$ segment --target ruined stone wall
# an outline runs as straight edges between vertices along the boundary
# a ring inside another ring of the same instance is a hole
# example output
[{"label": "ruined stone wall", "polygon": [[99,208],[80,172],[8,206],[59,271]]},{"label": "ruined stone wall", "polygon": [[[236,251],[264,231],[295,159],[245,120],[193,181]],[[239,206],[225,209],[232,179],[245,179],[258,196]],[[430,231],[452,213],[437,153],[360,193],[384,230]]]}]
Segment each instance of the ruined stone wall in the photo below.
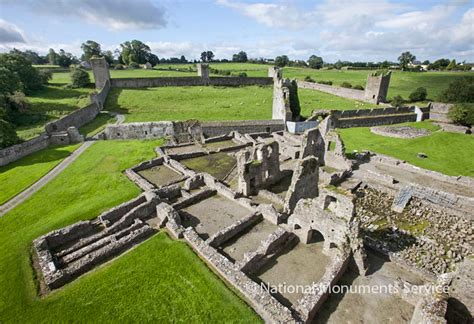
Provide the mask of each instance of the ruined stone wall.
[{"label": "ruined stone wall", "polygon": [[299,88],[308,89],[318,90],[323,92],[332,94],[338,96],[355,100],[359,100],[363,101],[365,100],[364,91],[362,90],[353,89],[334,86],[310,82],[300,81],[298,79],[297,83]]},{"label": "ruined stone wall", "polygon": [[388,91],[389,86],[391,77],[391,72],[386,73],[378,74],[377,73],[368,75],[364,96],[366,101],[372,102],[377,104],[380,102],[386,102],[386,98]]},{"label": "ruined stone wall", "polygon": [[[415,111],[415,107],[399,107],[395,108],[391,107],[389,108],[367,109],[338,111],[334,110],[330,112],[334,119],[336,128],[364,127],[410,122],[417,122],[417,114]],[[429,114],[426,108],[420,108],[424,114]]]},{"label": "ruined stone wall", "polygon": [[452,122],[450,118],[448,116],[449,109],[454,105],[452,104],[448,104],[435,102],[431,102],[433,103],[430,103],[430,119],[437,121],[446,123],[450,123]]},{"label": "ruined stone wall", "polygon": [[237,86],[260,85],[270,85],[274,82],[271,78],[265,77],[209,77],[208,81],[207,81],[199,76],[195,77],[190,76],[188,77],[168,77],[146,78],[115,78],[111,80],[112,87],[127,88],[165,87],[166,86],[204,86],[208,85],[221,86]]},{"label": "ruined stone wall", "polygon": [[105,128],[104,133],[105,139],[150,139],[173,135],[173,123],[170,121],[161,121],[157,122],[128,123],[114,125],[109,125]]},{"label": "ruined stone wall", "polygon": [[0,150],[0,166],[6,165],[19,159],[26,156],[45,148],[49,146],[49,136],[45,133],[34,138],[19,144],[8,147],[4,149]]},{"label": "ruined stone wall", "polygon": [[213,137],[228,134],[233,131],[236,131],[242,134],[264,132],[270,133],[284,130],[285,126],[282,120],[249,120],[247,121],[226,121],[204,122],[201,123],[202,131],[204,136],[209,137]]},{"label": "ruined stone wall", "polygon": [[101,57],[102,58],[96,58],[90,59],[90,61],[93,72],[95,83],[97,89],[102,89],[106,84],[106,83],[110,81],[110,76],[108,63],[106,62],[105,58]]},{"label": "ruined stone wall", "polygon": [[290,106],[290,97],[289,80],[283,80],[281,77],[281,73],[277,73],[276,77],[274,79],[273,91],[272,112],[272,119],[287,121],[292,121],[292,114]]}]

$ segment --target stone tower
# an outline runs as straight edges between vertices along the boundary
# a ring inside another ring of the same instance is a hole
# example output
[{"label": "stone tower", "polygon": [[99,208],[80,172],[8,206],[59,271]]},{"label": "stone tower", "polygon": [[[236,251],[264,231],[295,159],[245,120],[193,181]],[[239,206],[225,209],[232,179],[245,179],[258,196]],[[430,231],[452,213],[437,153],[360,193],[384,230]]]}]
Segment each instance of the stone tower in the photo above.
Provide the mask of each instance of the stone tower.
[{"label": "stone tower", "polygon": [[369,101],[377,104],[381,102],[386,102],[387,95],[391,76],[390,70],[388,73],[381,73],[377,72],[368,75],[368,77],[365,89],[365,94],[364,96],[366,101]]},{"label": "stone tower", "polygon": [[97,89],[102,89],[108,80],[110,83],[110,76],[108,63],[106,62],[105,58],[101,57],[99,58],[91,58],[90,61],[93,72],[95,83]]},{"label": "stone tower", "polygon": [[209,65],[207,64],[202,63],[198,63],[197,66],[197,70],[198,76],[199,76],[204,79],[209,79]]}]

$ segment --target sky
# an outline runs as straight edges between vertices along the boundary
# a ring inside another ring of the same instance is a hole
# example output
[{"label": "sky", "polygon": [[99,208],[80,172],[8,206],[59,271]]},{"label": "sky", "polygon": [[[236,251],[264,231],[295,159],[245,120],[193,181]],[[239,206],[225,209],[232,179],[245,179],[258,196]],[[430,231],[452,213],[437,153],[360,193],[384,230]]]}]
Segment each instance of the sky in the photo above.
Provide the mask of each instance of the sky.
[{"label": "sky", "polygon": [[231,58],[234,53],[244,49],[251,58],[273,58],[278,55],[287,55],[292,59],[307,59],[311,54],[322,56],[325,62],[334,62],[338,60],[361,61],[396,61],[401,52],[410,51],[420,60],[433,60],[444,57],[463,61],[474,62],[474,0],[448,0],[444,1],[424,0],[320,0],[306,1],[302,0],[284,1],[204,0],[0,0],[0,53],[15,48],[22,50],[30,49],[45,55],[49,48],[60,49],[81,56],[81,43],[90,40],[98,41],[104,50],[115,50],[124,41],[136,39],[145,42],[158,57],[177,57],[184,55],[189,59],[198,59],[203,50],[212,50],[217,58]]}]

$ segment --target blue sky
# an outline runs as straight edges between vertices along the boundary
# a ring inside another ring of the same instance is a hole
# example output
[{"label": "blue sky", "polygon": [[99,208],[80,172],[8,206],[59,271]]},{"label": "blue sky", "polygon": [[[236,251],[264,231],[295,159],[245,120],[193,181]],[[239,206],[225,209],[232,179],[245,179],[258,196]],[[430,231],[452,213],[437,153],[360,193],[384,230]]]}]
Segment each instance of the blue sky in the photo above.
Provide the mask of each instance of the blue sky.
[{"label": "blue sky", "polygon": [[455,58],[459,61],[474,61],[474,0],[420,1],[371,0],[271,1],[219,0],[99,0],[0,0],[0,51],[7,51],[12,48],[31,49],[44,54],[51,46],[57,50],[62,48],[77,55],[81,54],[80,44],[89,39],[99,42],[104,49],[115,50],[122,41],[137,39],[145,41],[159,57],[167,57],[184,55],[190,59],[198,58],[202,50],[213,50],[217,58],[228,58],[240,50],[244,50],[252,57],[274,57],[283,53],[294,59],[306,59],[312,54],[320,55],[328,62],[339,60],[366,61],[395,60],[402,51],[409,50],[421,60],[445,57]]}]

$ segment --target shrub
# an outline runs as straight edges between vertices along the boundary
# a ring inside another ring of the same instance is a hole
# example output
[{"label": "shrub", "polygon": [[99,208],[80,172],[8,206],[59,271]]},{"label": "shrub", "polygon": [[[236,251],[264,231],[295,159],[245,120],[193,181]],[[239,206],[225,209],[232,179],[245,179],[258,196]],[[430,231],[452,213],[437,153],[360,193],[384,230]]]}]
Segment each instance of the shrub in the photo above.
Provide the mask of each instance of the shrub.
[{"label": "shrub", "polygon": [[352,88],[352,87],[351,83],[344,81],[346,82],[341,83],[341,85],[339,86],[346,88]]},{"label": "shrub", "polygon": [[423,101],[425,100],[427,96],[427,92],[426,88],[422,87],[419,87],[409,95],[409,97],[410,101],[414,102],[419,101]]},{"label": "shrub", "polygon": [[116,64],[114,67],[115,70],[123,70],[124,69],[124,65],[122,64]]},{"label": "shrub", "polygon": [[[139,68],[139,64],[135,62],[131,62],[130,64],[129,62],[128,68],[131,69],[137,69]],[[171,67],[168,68],[171,70]]]},{"label": "shrub", "polygon": [[16,75],[19,80],[22,84],[23,89],[19,89],[26,93],[30,93],[35,90],[41,89],[44,83],[42,78],[38,70],[32,66],[31,62],[20,54],[0,54],[0,66],[7,69]]},{"label": "shrub", "polygon": [[356,85],[352,87],[354,88],[352,89],[363,90],[364,90],[364,87],[360,85]]},{"label": "shrub", "polygon": [[309,82],[313,82],[313,83],[316,81],[309,76],[306,76],[304,79],[304,81]]},{"label": "shrub", "polygon": [[79,87],[83,87],[87,86],[90,82],[90,78],[88,72],[83,69],[77,68],[72,70],[71,75],[71,83],[72,87],[78,88]]},{"label": "shrub", "polygon": [[317,82],[321,84],[331,85],[334,83],[331,81],[320,80],[320,81]]},{"label": "shrub", "polygon": [[452,82],[448,87],[448,89],[443,92],[439,99],[443,102],[449,102],[454,103],[465,102],[474,103],[474,76],[469,76],[467,77],[459,78]]},{"label": "shrub", "polygon": [[454,123],[459,124],[466,126],[470,126],[474,125],[474,104],[472,103],[459,103],[451,107],[449,111],[448,116]]},{"label": "shrub", "polygon": [[52,78],[52,72],[51,70],[47,70],[43,69],[44,70],[39,70],[39,76],[43,84],[47,84]]},{"label": "shrub", "polygon": [[247,77],[247,73],[245,72],[241,72],[237,75],[240,77]]},{"label": "shrub", "polygon": [[12,124],[4,120],[5,119],[0,119],[0,148],[3,148],[19,143],[20,141]]},{"label": "shrub", "polygon": [[28,106],[28,102],[26,97],[24,93],[19,91],[15,91],[14,93],[8,96],[8,100],[11,108],[18,111],[23,111],[27,110]]},{"label": "shrub", "polygon": [[398,95],[394,97],[391,101],[392,106],[395,107],[401,107],[405,102],[405,100],[399,95]]}]

